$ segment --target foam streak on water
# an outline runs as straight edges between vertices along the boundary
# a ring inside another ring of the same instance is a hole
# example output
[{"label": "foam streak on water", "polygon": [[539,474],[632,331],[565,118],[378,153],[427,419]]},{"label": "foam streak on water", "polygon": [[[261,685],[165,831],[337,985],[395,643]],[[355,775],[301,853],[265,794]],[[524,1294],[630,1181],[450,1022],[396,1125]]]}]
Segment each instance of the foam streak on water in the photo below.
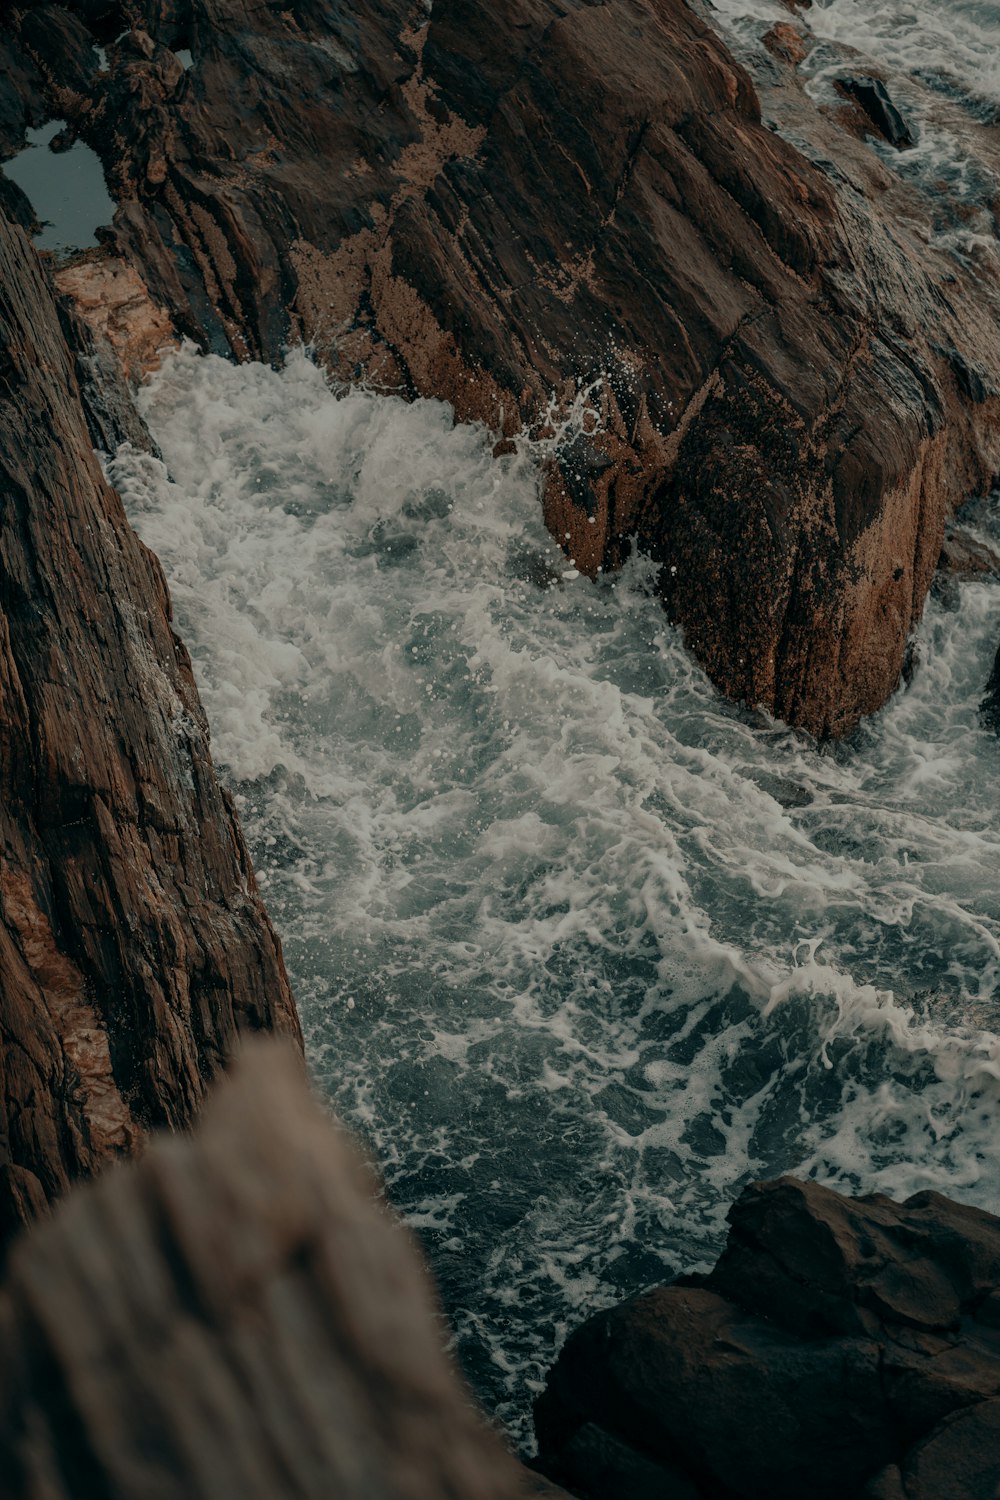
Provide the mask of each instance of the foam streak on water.
[{"label": "foam streak on water", "polygon": [[[996,241],[993,208],[1000,185],[994,163],[996,133],[1000,118],[1000,9],[994,0],[817,0],[799,14],[810,46],[801,68],[807,91],[818,104],[831,108],[843,107],[835,82],[850,73],[884,78],[913,135],[915,145],[900,152],[872,137],[871,144],[888,167],[929,194],[934,203],[935,239],[966,263],[983,255],[995,259]],[[781,0],[703,0],[704,13],[750,66],[766,78],[774,69],[761,40],[772,24],[793,22],[789,9]],[[793,141],[809,154],[807,142]]]},{"label": "foam streak on water", "polygon": [[168,362],[144,395],[145,412],[167,463],[123,449],[111,466],[137,528],[163,560],[213,728],[215,754],[234,789],[294,979],[315,1076],[343,1116],[372,1142],[393,1200],[420,1232],[439,1278],[461,1356],[483,1400],[522,1434],[527,1396],[568,1327],[594,1306],[715,1255],[728,1202],[747,1178],[789,1170],[901,1195],[931,1185],[998,1209],[1000,822],[995,786],[1000,749],[975,714],[1000,628],[1000,588],[986,581],[963,586],[958,612],[932,603],[921,634],[921,663],[912,684],[850,744],[832,752],[719,699],[663,617],[641,565],[595,586],[573,577],[543,532],[531,455],[494,460],[486,432],[453,426],[446,406],[332,391],[302,354],[282,372],[185,353]]}]

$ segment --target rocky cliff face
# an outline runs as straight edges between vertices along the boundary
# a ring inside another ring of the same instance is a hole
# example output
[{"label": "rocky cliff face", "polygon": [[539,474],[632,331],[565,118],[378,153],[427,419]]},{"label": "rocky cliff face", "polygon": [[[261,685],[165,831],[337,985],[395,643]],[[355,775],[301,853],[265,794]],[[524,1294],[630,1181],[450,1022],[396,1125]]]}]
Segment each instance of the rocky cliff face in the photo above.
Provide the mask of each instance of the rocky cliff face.
[{"label": "rocky cliff face", "polygon": [[[820,733],[842,733],[892,689],[955,502],[998,470],[1000,348],[993,274],[934,243],[927,203],[874,157],[855,119],[818,112],[796,82],[796,29],[774,35],[769,112],[801,150],[764,125],[754,82],[682,0],[435,2],[430,21],[401,4],[263,6],[240,0],[92,0],[10,7],[0,29],[0,151],[16,150],[26,125],[57,113],[99,150],[120,206],[103,251],[58,272],[63,304],[25,237],[32,209],[9,181],[0,190],[0,1242],[76,1178],[139,1149],[152,1125],[187,1126],[242,1030],[299,1032],[284,971],[233,813],[212,771],[206,727],[157,563],[131,533],[91,447],[145,439],[122,387],[176,330],[236,355],[275,358],[287,336],[309,338],[338,373],[452,401],[459,417],[549,436],[588,393],[547,488],[548,521],[585,571],[615,566],[634,534],[663,562],[663,599],[722,688]],[[359,1197],[328,1179],[330,1141],[289,1095],[274,1117],[257,1117],[257,1084],[199,1142],[164,1146],[20,1249],[0,1312],[0,1450],[23,1493],[145,1494],[142,1463],[210,1411],[232,1420],[227,1444],[186,1447],[176,1493],[212,1492],[221,1461],[239,1461],[239,1492],[398,1494],[508,1495],[524,1481],[475,1424],[416,1310],[424,1293],[411,1263],[373,1257]],[[908,1500],[995,1495],[1000,1380],[997,1223],[933,1197],[849,1206],[816,1188],[782,1183],[742,1200],[729,1249],[712,1276],[654,1292],[590,1323],[566,1347],[538,1413],[545,1461],[583,1494]],[[164,1286],[128,1286],[119,1230],[142,1266],[163,1271]],[[300,1381],[295,1412],[271,1362],[275,1346]],[[172,1325],[172,1383],[146,1356]],[[349,1410],[352,1442],[329,1448],[328,1416]],[[64,1319],[48,1294],[59,1279],[75,1310],[94,1318]],[[329,1399],[303,1428],[318,1371]],[[95,1346],[110,1387],[90,1384]]]},{"label": "rocky cliff face", "polygon": [[684,1278],[592,1318],[571,1336],[536,1407],[543,1466],[582,1496],[693,1500],[929,1500],[995,1500],[1000,1482],[1000,1220],[927,1191],[899,1205],[879,1196],[850,1201],[818,1185],[785,1179],[748,1188],[731,1212],[729,1243],[709,1276]]},{"label": "rocky cliff face", "polygon": [[[10,149],[27,114],[56,109],[101,153],[119,207],[108,249],[139,272],[179,329],[234,354],[273,359],[288,336],[309,338],[339,373],[454,402],[457,416],[545,434],[587,387],[593,408],[553,474],[546,499],[550,525],[583,570],[613,567],[634,534],[663,562],[663,598],[696,653],[724,691],[822,734],[844,732],[892,691],[935,565],[952,505],[1000,469],[998,291],[991,268],[962,261],[934,239],[935,206],[886,167],[859,134],[860,104],[823,113],[798,85],[802,22],[781,29],[761,77],[774,130],[764,126],[754,82],[683,0],[503,0],[491,7],[437,0],[429,17],[406,4],[259,6],[240,0],[132,0],[118,5],[17,7],[5,27],[11,62],[0,120]],[[106,70],[90,44],[106,43]]]},{"label": "rocky cliff face", "polygon": [[[0,218],[0,937],[0,1242],[75,1178],[139,1148],[148,1127],[187,1125],[241,1030],[275,1029],[297,1039],[298,1026],[278,943],[266,917],[235,815],[212,770],[207,729],[185,650],[171,630],[169,600],[159,564],[133,533],[95,458],[72,351],[73,314],[61,325],[52,286],[22,231]],[[95,347],[85,341],[79,355],[105,402],[92,405],[111,429],[136,421],[94,364]]]}]

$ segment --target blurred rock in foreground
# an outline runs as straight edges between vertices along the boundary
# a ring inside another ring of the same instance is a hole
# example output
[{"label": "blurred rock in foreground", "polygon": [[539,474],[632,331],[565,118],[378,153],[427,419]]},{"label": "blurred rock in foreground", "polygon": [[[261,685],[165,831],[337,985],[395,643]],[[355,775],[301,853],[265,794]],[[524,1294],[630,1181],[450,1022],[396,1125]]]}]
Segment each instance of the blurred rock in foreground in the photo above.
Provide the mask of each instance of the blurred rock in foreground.
[{"label": "blurred rock in foreground", "polygon": [[477,1413],[444,1351],[444,1329],[415,1246],[406,1230],[372,1201],[377,1185],[349,1139],[310,1097],[300,1062],[290,1046],[256,1042],[210,1100],[195,1136],[156,1138],[140,1162],[119,1167],[70,1195],[49,1221],[26,1234],[13,1249],[0,1302],[0,1471],[4,1500],[219,1500],[500,1500],[559,1493],[517,1465]]}]

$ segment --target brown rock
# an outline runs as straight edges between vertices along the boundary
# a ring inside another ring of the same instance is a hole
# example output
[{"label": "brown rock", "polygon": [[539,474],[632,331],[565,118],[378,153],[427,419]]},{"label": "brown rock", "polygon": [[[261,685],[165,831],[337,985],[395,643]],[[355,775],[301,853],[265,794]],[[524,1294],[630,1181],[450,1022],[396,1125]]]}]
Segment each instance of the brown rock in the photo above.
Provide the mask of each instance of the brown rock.
[{"label": "brown rock", "polygon": [[997,1500],[1000,1495],[1000,1400],[981,1403],[950,1418],[909,1457],[903,1477],[904,1500]]},{"label": "brown rock", "polygon": [[874,1336],[885,1322],[941,1333],[958,1330],[966,1309],[979,1305],[1000,1282],[1000,1222],[990,1213],[955,1203],[930,1190],[913,1196],[902,1206],[880,1195],[854,1200],[809,1183],[784,1178],[749,1189],[730,1210],[728,1243],[706,1284],[742,1307],[808,1338],[834,1333]]},{"label": "brown rock", "polygon": [[5,1500],[221,1500],[510,1500],[533,1494],[559,1500],[562,1491],[519,1467],[479,1416],[443,1350],[441,1318],[412,1238],[372,1199],[373,1177],[347,1137],[309,1097],[300,1063],[290,1052],[272,1044],[251,1049],[210,1103],[194,1138],[157,1138],[142,1160],[70,1195],[49,1223],[32,1231],[13,1251],[0,1301],[0,1462]]},{"label": "brown rock", "polygon": [[1000,551],[982,541],[960,526],[951,524],[946,531],[938,564],[939,570],[950,577],[964,578],[1000,574]]},{"label": "brown rock", "polygon": [[996,1412],[1000,1404],[1000,1219],[924,1192],[899,1205],[879,1195],[851,1201],[817,1185],[786,1178],[748,1188],[731,1212],[729,1242],[713,1272],[652,1291],[588,1320],[568,1341],[536,1406],[542,1468],[585,1495],[604,1496],[604,1484],[590,1486],[595,1454],[602,1454],[612,1494],[634,1466],[660,1466],[662,1492],[671,1495],[682,1477],[694,1496],[743,1500],[814,1495],[819,1500],[995,1500],[1000,1486]]},{"label": "brown rock", "polygon": [[[340,23],[316,0],[289,9],[230,0],[192,0],[182,25],[175,7],[136,0],[128,14],[142,25],[109,50],[110,71],[84,90],[80,69],[40,43],[40,11],[55,25],[58,5],[14,13],[9,32],[74,125],[102,155],[117,198],[115,244],[178,329],[240,356],[276,358],[289,330],[311,340],[341,376],[363,373],[406,394],[438,395],[509,436],[523,424],[544,431],[551,403],[564,414],[581,388],[591,388],[598,430],[582,432],[548,485],[546,517],[585,570],[615,566],[635,533],[663,564],[663,598],[696,653],[723,690],[821,734],[844,732],[892,691],[935,567],[949,510],[1000,467],[995,373],[1000,371],[1000,298],[990,269],[965,270],[932,240],[933,207],[812,102],[785,69],[768,109],[834,171],[827,177],[764,124],[752,80],[682,1],[499,0],[496,6],[437,0],[427,23],[412,28],[409,5],[361,3]],[[984,371],[983,400],[969,393],[961,368]],[[174,45],[192,48],[194,68],[178,74]]]},{"label": "brown rock", "polygon": [[793,65],[797,65],[805,59],[809,49],[801,31],[796,27],[786,22],[777,22],[762,38],[763,44],[771,54]]},{"label": "brown rock", "polygon": [[176,346],[177,339],[168,314],[152,302],[147,288],[134,268],[117,258],[105,255],[94,255],[57,270],[53,279],[59,291],[70,298],[97,338],[106,339],[117,356],[126,378],[136,383],[158,367],[167,348]]},{"label": "brown rock", "polygon": [[231,805],[217,782],[187,653],[171,631],[169,601],[159,565],[128,527],[118,498],[103,479],[84,420],[81,395],[49,283],[24,234],[0,219],[0,797],[0,1244],[74,1178],[138,1148],[149,1126],[186,1126],[242,1030],[276,1029],[298,1038],[298,1026],[277,940],[267,921]]}]

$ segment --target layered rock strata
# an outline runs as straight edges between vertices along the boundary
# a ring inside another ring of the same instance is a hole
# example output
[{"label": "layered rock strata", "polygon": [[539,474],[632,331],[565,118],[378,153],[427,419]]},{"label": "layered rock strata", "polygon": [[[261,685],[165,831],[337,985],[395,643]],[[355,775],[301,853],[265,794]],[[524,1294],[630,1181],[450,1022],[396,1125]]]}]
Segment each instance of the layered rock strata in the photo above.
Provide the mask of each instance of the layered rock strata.
[{"label": "layered rock strata", "polygon": [[1000,1219],[925,1191],[899,1205],[880,1195],[850,1201],[820,1186],[787,1178],[748,1188],[731,1211],[729,1241],[713,1272],[653,1290],[588,1320],[565,1345],[535,1412],[543,1468],[581,1496],[617,1500],[802,1500],[995,1500],[1000,1489]]},{"label": "layered rock strata", "polygon": [[273,1043],[252,1048],[209,1104],[194,1137],[157,1139],[141,1162],[73,1193],[48,1224],[31,1231],[12,1254],[0,1299],[0,1468],[6,1500],[149,1500],[462,1500],[511,1500],[566,1495],[511,1460],[475,1410],[443,1350],[439,1313],[413,1243],[404,1229],[372,1202],[374,1178],[343,1133],[309,1097],[300,1066],[290,1052]]},{"label": "layered rock strata", "polygon": [[115,436],[143,437],[127,400],[102,378],[92,342],[70,350],[75,314],[60,322],[52,285],[24,233],[0,217],[0,982],[0,1245],[76,1178],[140,1147],[151,1126],[187,1126],[241,1031],[276,1030],[298,1039],[298,1025],[278,943],[265,914],[233,809],[212,768],[208,733],[186,651],[171,629],[169,600],[160,565],[129,528],[118,497],[103,478],[85,418],[78,369],[82,362],[94,386],[92,410]]},{"label": "layered rock strata", "polygon": [[935,232],[942,211],[855,134],[857,106],[821,111],[803,91],[796,68],[809,47],[801,17],[758,66],[769,122],[750,76],[684,0],[501,0],[489,7],[453,0],[422,6],[306,0],[292,8],[225,0],[127,0],[121,4],[15,6],[2,37],[9,54],[0,129],[9,152],[26,120],[56,111],[101,154],[118,209],[107,253],[135,270],[178,329],[221,351],[273,360],[288,337],[310,339],[335,370],[404,394],[438,396],[509,437],[523,428],[551,437],[585,389],[591,396],[547,489],[549,525],[584,571],[614,567],[634,535],[663,562],[662,594],[692,648],[724,691],[823,735],[845,732],[892,691],[933,573],[950,508],[1000,470],[1000,301],[993,257],[959,254]]}]

